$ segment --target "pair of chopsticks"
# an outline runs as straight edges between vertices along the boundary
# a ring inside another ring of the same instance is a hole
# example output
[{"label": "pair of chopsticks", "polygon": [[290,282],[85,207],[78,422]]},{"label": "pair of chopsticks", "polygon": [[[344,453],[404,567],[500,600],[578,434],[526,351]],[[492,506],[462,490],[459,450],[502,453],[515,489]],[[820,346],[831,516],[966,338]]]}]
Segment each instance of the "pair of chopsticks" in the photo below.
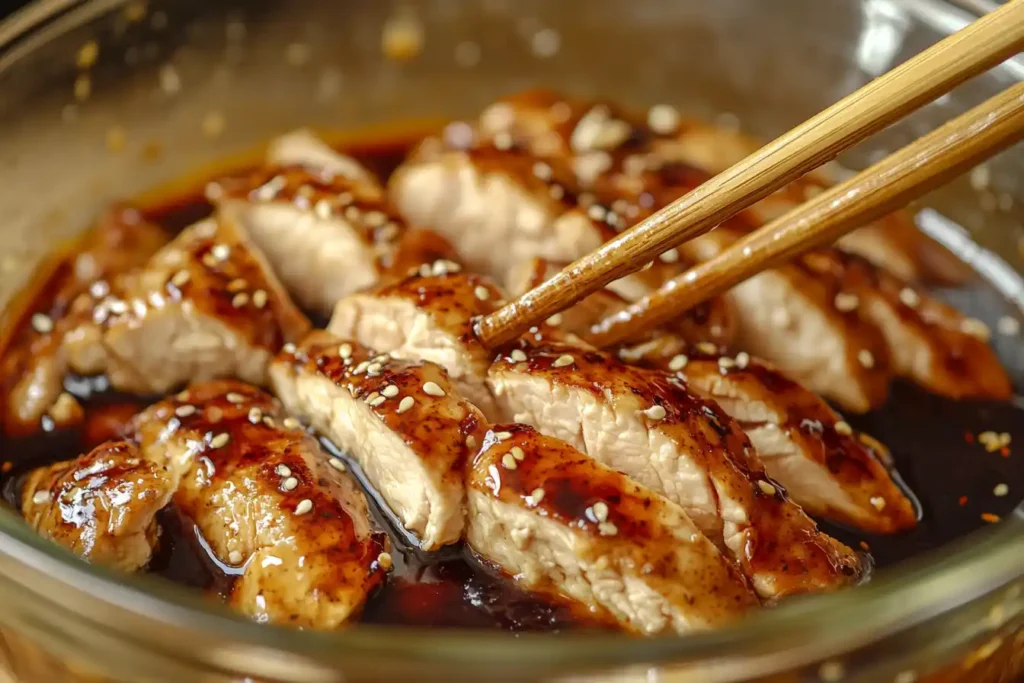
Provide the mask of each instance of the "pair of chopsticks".
[{"label": "pair of chopsticks", "polygon": [[[1012,0],[836,103],[662,209],[478,323],[477,336],[488,347],[512,341],[534,325],[563,310],[615,280],[638,270],[667,250],[704,233],[802,175],[835,158],[842,151],[1024,49],[1024,0]],[[823,193],[744,238],[706,262],[666,283],[656,292],[601,323],[593,331],[593,343],[606,347],[672,319],[691,307],[764,270],[812,248],[832,242],[845,233],[902,206],[1024,138],[1024,84],[1017,84],[848,180]]]}]

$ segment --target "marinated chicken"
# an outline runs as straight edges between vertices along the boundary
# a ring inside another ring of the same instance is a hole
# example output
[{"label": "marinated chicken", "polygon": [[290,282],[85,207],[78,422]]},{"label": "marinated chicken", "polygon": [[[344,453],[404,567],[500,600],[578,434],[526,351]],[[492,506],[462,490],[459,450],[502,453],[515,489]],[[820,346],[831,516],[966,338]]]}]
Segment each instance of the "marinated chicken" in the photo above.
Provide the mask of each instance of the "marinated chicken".
[{"label": "marinated chicken", "polygon": [[63,347],[71,370],[86,375],[105,373],[114,389],[139,394],[163,394],[188,382],[231,376],[256,384],[266,384],[266,368],[271,357],[284,343],[300,339],[309,328],[308,320],[297,310],[262,257],[238,226],[206,220],[187,228],[174,241],[154,255],[144,268],[122,276],[107,290],[77,301],[74,312],[82,322],[64,334]]},{"label": "marinated chicken", "polygon": [[406,360],[427,360],[444,368],[461,394],[490,418],[496,414],[485,378],[493,354],[477,341],[473,332],[474,318],[494,312],[504,300],[504,294],[488,278],[461,273],[457,264],[438,260],[432,267],[424,266],[422,273],[372,291],[348,296],[338,302],[328,328],[335,335]]},{"label": "marinated chicken", "polygon": [[767,364],[742,352],[733,356],[707,342],[692,345],[673,335],[662,334],[647,342],[619,349],[618,357],[627,362],[675,373],[688,387],[717,404],[742,427],[760,457],[768,474],[783,484],[794,501],[810,513],[876,534],[892,534],[915,527],[917,520],[916,507],[890,472],[891,459],[884,445],[853,428],[817,396]]},{"label": "marinated chicken", "polygon": [[694,525],[681,508],[556,439],[541,435],[524,425],[498,425],[487,433],[482,449],[467,471],[469,520],[466,541],[476,553],[499,566],[518,583],[530,589],[570,597],[598,612],[607,614],[629,631],[649,635],[709,629],[734,619],[758,603],[743,579]]},{"label": "marinated chicken", "polygon": [[283,351],[271,368],[272,386],[288,411],[303,418],[358,462],[362,470],[407,530],[415,534],[422,549],[432,549],[460,541],[464,523],[464,499],[463,468],[480,445],[487,424],[479,411],[461,397],[443,369],[431,362],[398,360],[325,332],[314,332],[294,350]]},{"label": "marinated chicken", "polygon": [[505,420],[530,424],[543,433],[564,440],[591,457],[680,505],[703,533],[734,559],[762,598],[773,599],[800,592],[836,588],[855,580],[862,571],[859,558],[848,548],[818,530],[800,508],[789,501],[781,485],[768,478],[758,456],[738,425],[713,403],[701,400],[679,379],[661,372],[630,367],[607,354],[555,343],[536,345],[523,344],[495,362],[489,372],[489,383]]},{"label": "marinated chicken", "polygon": [[104,213],[97,224],[67,250],[59,253],[38,269],[37,281],[26,290],[28,295],[8,308],[7,319],[15,321],[29,320],[30,324],[6,340],[0,375],[3,383],[4,405],[3,422],[5,432],[10,435],[24,435],[37,431],[44,414],[57,425],[72,423],[81,412],[73,396],[62,393],[66,362],[62,341],[65,333],[80,321],[70,313],[79,297],[104,296],[109,290],[111,281],[123,274],[142,265],[167,242],[166,234],[158,227],[144,220],[138,211],[131,207],[119,206]]},{"label": "marinated chicken", "polygon": [[443,258],[454,258],[454,250],[442,237],[428,231],[411,230],[385,200],[384,192],[372,174],[350,158],[337,154],[306,133],[287,135],[272,147],[271,158],[290,165],[273,165],[238,178],[225,178],[212,185],[209,191],[218,204],[220,219],[241,225],[267,257],[276,274],[303,307],[327,315],[341,297],[379,283],[396,269],[404,276],[409,268]]},{"label": "marinated chicken", "polygon": [[145,568],[159,540],[161,530],[155,515],[166,506],[174,492],[173,479],[166,466],[142,459],[136,446],[130,442],[106,442],[79,458],[36,469],[28,476],[22,492],[21,511],[28,525],[40,535],[65,547],[87,561],[130,572]]},{"label": "marinated chicken", "polygon": [[135,418],[133,435],[145,460],[168,470],[175,486],[173,502],[195,524],[218,561],[238,572],[228,603],[254,620],[307,628],[329,629],[339,627],[357,616],[369,594],[381,585],[391,564],[387,535],[372,528],[366,500],[354,480],[321,450],[316,439],[294,418],[286,416],[271,396],[243,382],[223,380],[197,384],[145,410]]}]

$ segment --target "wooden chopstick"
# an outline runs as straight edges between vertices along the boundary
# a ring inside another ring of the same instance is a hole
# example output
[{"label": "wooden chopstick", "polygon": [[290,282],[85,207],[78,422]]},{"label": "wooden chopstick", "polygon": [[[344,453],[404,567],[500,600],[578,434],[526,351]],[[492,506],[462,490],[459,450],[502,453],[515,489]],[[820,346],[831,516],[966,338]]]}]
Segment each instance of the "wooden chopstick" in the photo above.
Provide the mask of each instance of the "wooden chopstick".
[{"label": "wooden chopstick", "polygon": [[1011,1],[972,23],[811,118],[568,267],[549,280],[477,322],[476,335],[487,346],[496,346],[514,339],[531,326],[564,309],[612,281],[636,271],[668,249],[706,231],[807,172],[828,161],[847,148],[973,76],[984,71],[1024,48],[1024,0]]},{"label": "wooden chopstick", "polygon": [[784,262],[810,249],[832,243],[844,234],[902,206],[1024,138],[1024,83],[1020,83],[960,116],[846,181],[822,193],[765,226],[745,236],[716,256],[662,285],[659,290],[595,325],[588,340],[599,347],[621,342],[676,317],[682,312],[764,270]]}]

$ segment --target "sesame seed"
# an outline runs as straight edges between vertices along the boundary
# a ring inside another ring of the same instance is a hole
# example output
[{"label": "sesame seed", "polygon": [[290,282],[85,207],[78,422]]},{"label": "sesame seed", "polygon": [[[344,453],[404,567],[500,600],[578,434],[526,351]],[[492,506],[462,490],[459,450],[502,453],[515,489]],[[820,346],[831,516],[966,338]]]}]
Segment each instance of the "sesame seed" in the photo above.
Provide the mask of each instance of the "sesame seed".
[{"label": "sesame seed", "polygon": [[288,477],[282,482],[281,486],[282,490],[288,492],[293,490],[298,487],[298,482],[297,478],[293,477]]},{"label": "sesame seed", "polygon": [[228,283],[227,288],[228,292],[236,292],[244,290],[248,287],[248,282],[243,278],[237,278]]},{"label": "sesame seed", "polygon": [[653,132],[660,135],[668,135],[676,131],[679,125],[680,119],[679,113],[674,107],[665,104],[659,104],[651,107],[648,112],[647,123]]},{"label": "sesame seed", "polygon": [[330,458],[327,463],[334,469],[340,472],[346,472],[347,468],[343,461],[337,458]]},{"label": "sesame seed", "polygon": [[758,480],[758,486],[761,491],[767,495],[772,496],[776,495],[777,491],[776,487],[770,483],[766,481],[762,480]]},{"label": "sesame seed", "polygon": [[377,362],[370,362],[366,368],[367,375],[375,375],[379,374],[383,367],[381,363]]},{"label": "sesame seed", "polygon": [[287,353],[294,354],[296,350],[296,347],[294,343],[289,342],[283,345],[282,350]]},{"label": "sesame seed", "polygon": [[301,423],[295,418],[290,416],[285,418],[282,422],[283,427],[286,429],[297,429],[301,427]]},{"label": "sesame seed", "polygon": [[226,394],[226,399],[231,403],[236,404],[240,404],[246,401],[246,397],[240,393],[234,392],[230,392]]},{"label": "sesame seed", "polygon": [[552,184],[549,189],[549,193],[552,198],[556,200],[560,200],[564,197],[565,191],[562,186],[557,184]]},{"label": "sesame seed", "polygon": [[604,221],[607,216],[607,212],[605,208],[599,204],[593,204],[588,209],[587,213],[590,218],[596,221]]},{"label": "sesame seed", "polygon": [[283,464],[276,465],[275,472],[276,474],[283,477],[288,477],[291,475],[291,471],[289,467]]},{"label": "sesame seed", "polygon": [[536,506],[543,500],[545,493],[542,488],[536,488],[530,493],[527,501],[528,505]]},{"label": "sesame seed", "polygon": [[617,534],[618,530],[615,524],[611,522],[602,522],[598,524],[598,531],[601,536],[613,536]]},{"label": "sesame seed", "polygon": [[1004,483],[1000,483],[995,486],[993,490],[993,495],[997,497],[1004,497],[1008,495],[1009,491],[1008,485]]},{"label": "sesame seed", "polygon": [[568,354],[564,354],[560,356],[552,363],[552,367],[559,368],[568,366],[574,364],[575,361],[573,356]]},{"label": "sesame seed", "polygon": [[377,395],[376,397],[366,402],[372,407],[377,407],[381,405],[386,401],[386,397],[381,395]]},{"label": "sesame seed", "polygon": [[552,170],[549,165],[541,161],[537,161],[533,166],[533,174],[538,178],[545,181],[551,180],[552,175]]},{"label": "sesame seed", "polygon": [[841,435],[848,436],[852,434],[852,427],[846,422],[841,420],[836,422],[834,428],[837,433]]},{"label": "sesame seed", "polygon": [[271,428],[275,428],[275,422],[272,417],[268,416],[264,416],[262,419],[263,424]]},{"label": "sesame seed", "polygon": [[213,437],[210,441],[210,447],[214,449],[218,449],[228,444],[230,439],[230,435],[226,433],[222,433]]},{"label": "sesame seed", "polygon": [[870,503],[876,510],[881,511],[885,509],[887,503],[885,499],[879,496],[872,496],[869,501]]},{"label": "sesame seed", "polygon": [[261,409],[257,407],[254,407],[249,410],[248,415],[248,419],[250,423],[254,424],[258,424],[262,419],[262,413]]},{"label": "sesame seed", "polygon": [[593,504],[592,509],[595,518],[600,522],[607,522],[609,511],[607,504],[602,501],[599,501]]},{"label": "sesame seed", "polygon": [[830,661],[822,664],[819,668],[818,675],[821,680],[826,683],[834,683],[842,679],[845,675],[845,668],[840,662],[834,661]]},{"label": "sesame seed", "polygon": [[182,417],[187,417],[192,415],[196,413],[197,409],[194,405],[183,405],[175,408],[175,415]]},{"label": "sesame seed", "polygon": [[304,499],[299,502],[295,509],[295,514],[300,516],[309,513],[313,508],[313,502],[309,499]]},{"label": "sesame seed", "polygon": [[370,362],[364,360],[358,364],[352,371],[352,375],[361,375],[366,371],[370,364]]},{"label": "sesame seed", "polygon": [[380,354],[374,357],[370,360],[373,362],[384,364],[391,360],[391,356],[387,354]]},{"label": "sesame seed", "polygon": [[912,308],[916,308],[920,303],[921,299],[919,294],[913,289],[909,287],[904,287],[899,294],[900,301],[906,306]]},{"label": "sesame seed", "polygon": [[343,343],[339,348],[339,356],[344,359],[350,358],[353,352],[353,348],[351,344],[347,343]]},{"label": "sesame seed", "polygon": [[422,388],[425,393],[431,396],[442,397],[446,395],[444,390],[439,385],[432,381],[425,382]]},{"label": "sesame seed", "polygon": [[502,458],[502,464],[506,469],[513,470],[517,469],[517,462],[513,456],[509,453],[506,453]]},{"label": "sesame seed", "polygon": [[387,552],[383,552],[378,555],[377,561],[378,565],[382,570],[386,571],[390,570],[393,565],[393,559],[391,555]]},{"label": "sesame seed", "polygon": [[233,297],[231,303],[234,308],[241,308],[245,306],[249,301],[249,297],[248,293],[244,292],[240,292]]},{"label": "sesame seed", "polygon": [[673,357],[669,362],[668,367],[670,371],[675,372],[684,369],[688,362],[688,356],[680,354]]},{"label": "sesame seed", "polygon": [[242,563],[243,557],[241,552],[237,550],[232,550],[228,556],[229,563],[233,565],[238,565]]},{"label": "sesame seed", "polygon": [[667,414],[666,409],[660,405],[654,405],[642,412],[650,419],[655,420],[661,420],[665,418]]},{"label": "sesame seed", "polygon": [[34,313],[31,318],[31,325],[35,331],[41,334],[47,334],[53,330],[53,322],[50,317],[42,313]]},{"label": "sesame seed", "polygon": [[510,450],[511,455],[518,461],[523,461],[525,458],[525,454],[522,448],[518,446],[513,446]]},{"label": "sesame seed", "polygon": [[1000,318],[997,324],[997,330],[1001,335],[1010,337],[1019,335],[1020,329],[1020,323],[1016,318],[1007,315]]},{"label": "sesame seed", "polygon": [[401,414],[407,411],[413,407],[415,400],[412,396],[405,396],[399,403],[396,413]]},{"label": "sesame seed", "polygon": [[859,304],[859,299],[855,294],[840,293],[835,296],[834,303],[835,307],[838,311],[846,313],[855,310]]},{"label": "sesame seed", "polygon": [[171,278],[171,283],[176,287],[180,288],[186,284],[190,279],[190,273],[185,269],[177,271]]},{"label": "sesame seed", "polygon": [[33,494],[32,499],[33,504],[37,504],[38,505],[48,503],[51,499],[51,493],[48,491],[38,491]]},{"label": "sesame seed", "polygon": [[739,352],[736,356],[735,360],[737,368],[744,369],[748,366],[750,361],[750,357],[748,353],[744,352]]},{"label": "sesame seed", "polygon": [[858,352],[857,357],[859,363],[865,368],[870,369],[874,367],[875,361],[873,354],[868,349],[863,349]]},{"label": "sesame seed", "polygon": [[399,388],[395,385],[387,385],[382,389],[381,394],[386,398],[393,398],[399,394]]},{"label": "sesame seed", "polygon": [[527,356],[522,350],[518,349],[511,350],[510,357],[514,362],[523,362],[527,360]]},{"label": "sesame seed", "polygon": [[466,447],[472,450],[477,447],[477,438],[471,434],[466,436],[465,443]]},{"label": "sesame seed", "polygon": [[264,308],[268,301],[268,295],[266,291],[261,289],[258,289],[253,293],[252,298],[253,305],[258,309]]},{"label": "sesame seed", "polygon": [[213,257],[219,261],[224,261],[230,256],[230,246],[223,244],[217,244],[212,247],[210,252]]},{"label": "sesame seed", "polygon": [[720,370],[727,370],[732,367],[736,365],[735,360],[732,358],[725,356],[723,356],[718,359],[718,363]]},{"label": "sesame seed", "polygon": [[707,342],[699,342],[696,347],[699,352],[709,355],[717,353],[718,349],[713,343]]},{"label": "sesame seed", "polygon": [[495,432],[494,435],[499,441],[503,441],[511,437],[513,433],[506,431],[499,432]]},{"label": "sesame seed", "polygon": [[960,328],[963,333],[974,337],[983,341],[988,341],[991,335],[991,331],[985,323],[975,318],[965,318],[961,323]]}]

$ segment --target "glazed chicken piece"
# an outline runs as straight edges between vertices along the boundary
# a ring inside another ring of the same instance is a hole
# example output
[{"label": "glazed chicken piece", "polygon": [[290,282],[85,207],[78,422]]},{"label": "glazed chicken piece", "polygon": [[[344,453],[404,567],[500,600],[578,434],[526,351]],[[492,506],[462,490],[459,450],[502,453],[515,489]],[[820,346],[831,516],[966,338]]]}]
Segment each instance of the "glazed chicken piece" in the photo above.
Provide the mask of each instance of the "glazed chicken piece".
[{"label": "glazed chicken piece", "polygon": [[848,548],[820,531],[799,507],[788,500],[784,489],[767,476],[757,454],[738,425],[713,403],[703,401],[687,389],[684,382],[665,373],[626,366],[608,354],[555,343],[532,345],[523,343],[491,365],[488,381],[505,420],[530,424],[544,434],[564,440],[587,455],[681,506],[700,530],[734,560],[763,599],[774,599],[796,593],[837,588],[856,579],[861,572],[860,559]]},{"label": "glazed chicken piece", "polygon": [[354,459],[406,529],[415,534],[423,549],[431,550],[461,540],[464,501],[463,468],[481,444],[486,422],[476,407],[463,400],[443,369],[430,362],[397,360],[325,332],[317,331],[308,336],[295,350],[284,350],[270,369],[274,391],[289,412],[300,416]]},{"label": "glazed chicken piece", "polygon": [[255,620],[306,628],[333,629],[356,618],[369,594],[383,582],[391,561],[387,535],[372,529],[366,500],[351,476],[343,472],[295,418],[287,417],[268,394],[238,381],[220,380],[190,386],[187,390],[150,407],[134,418],[134,437],[147,461],[168,469],[177,487],[172,502],[195,524],[218,561],[240,573],[230,593],[229,604]]},{"label": "glazed chicken piece", "polygon": [[[709,175],[718,174],[760,148],[763,144],[732,129],[710,126],[697,120],[681,117],[677,111],[667,105],[657,105],[646,111],[646,120],[608,102],[591,102],[565,97],[553,91],[529,90],[502,99],[486,109],[478,120],[478,136],[485,138],[499,138],[511,144],[522,142],[542,156],[578,155],[583,157],[599,155],[602,150],[622,146],[657,150],[659,156],[697,168]],[[942,246],[919,231],[908,213],[900,210],[846,235],[839,243],[843,249],[860,255],[905,280],[927,280],[948,283],[961,283],[969,274],[964,265]],[[751,207],[750,212],[761,224],[775,218],[835,183],[838,175],[835,169],[823,168],[811,172]]]},{"label": "glazed chicken piece", "polygon": [[469,519],[466,541],[477,554],[496,564],[523,588],[570,597],[596,612],[609,615],[626,630],[645,635],[680,633],[717,627],[739,616],[758,603],[743,579],[678,506],[586,456],[562,441],[542,435],[524,425],[501,425],[488,432],[481,451],[467,472]]},{"label": "glazed chicken piece", "polygon": [[476,317],[492,313],[504,300],[504,293],[485,277],[462,273],[456,264],[440,261],[424,275],[413,275],[395,284],[348,296],[338,302],[328,328],[335,335],[402,359],[435,363],[445,370],[461,394],[490,418],[495,414],[494,404],[485,380],[487,368],[495,356],[477,341],[473,332],[473,322]]},{"label": "glazed chicken piece", "polygon": [[329,315],[334,304],[345,295],[380,283],[395,268],[404,276],[409,268],[442,258],[453,259],[455,250],[441,237],[428,231],[409,229],[404,221],[386,201],[384,192],[372,174],[354,160],[337,153],[306,133],[295,133],[278,140],[271,148],[270,160],[279,162],[241,177],[221,179],[208,190],[215,199],[222,220],[241,225],[261,249],[286,287],[305,308]]},{"label": "glazed chicken piece", "polygon": [[28,525],[40,535],[65,547],[86,561],[130,572],[144,568],[149,562],[161,532],[155,516],[169,501],[174,492],[173,481],[165,466],[141,459],[135,444],[119,441],[104,443],[79,458],[36,469],[28,476],[22,492],[21,511]]},{"label": "glazed chicken piece", "polygon": [[79,321],[70,314],[75,300],[83,296],[104,296],[109,290],[110,282],[119,275],[144,264],[167,240],[166,234],[158,227],[145,221],[136,209],[118,205],[104,213],[96,225],[81,238],[42,264],[25,296],[8,307],[6,316],[15,326],[5,344],[0,374],[3,384],[4,405],[3,418],[5,432],[11,435],[26,435],[38,430],[41,418],[47,415],[58,425],[70,423],[80,416],[81,409],[70,394],[61,394],[67,364],[61,343],[64,333]]},{"label": "glazed chicken piece", "polygon": [[106,373],[114,389],[139,394],[165,393],[187,382],[230,376],[260,385],[266,382],[266,366],[273,355],[285,342],[297,340],[309,329],[309,321],[296,309],[261,255],[237,226],[208,220],[189,227],[151,259],[144,268],[121,277],[111,285],[109,293],[78,299],[75,312],[82,322],[65,333],[63,344],[71,370],[86,375]]},{"label": "glazed chicken piece", "polygon": [[[676,318],[666,323],[665,328],[694,343],[708,342],[728,346],[733,340],[736,326],[735,313],[730,303],[723,297],[715,297],[682,313]],[[589,342],[592,327],[607,317],[623,311],[630,305],[630,300],[606,287],[586,297],[573,306],[556,315],[555,320],[563,331],[573,334]],[[556,264],[538,259],[534,259],[514,269],[507,289],[516,298],[552,277],[568,264]],[[638,283],[635,300],[653,291],[644,283]],[[632,275],[617,281],[620,285],[624,282],[629,282]]]},{"label": "glazed chicken piece", "polygon": [[741,425],[760,457],[768,474],[783,484],[794,501],[810,513],[875,534],[891,534],[913,528],[917,522],[917,509],[890,472],[891,459],[885,447],[869,436],[855,430],[822,399],[767,364],[742,352],[733,356],[709,343],[690,344],[676,335],[661,334],[648,341],[618,349],[619,358],[629,363],[672,372],[705,399],[712,400]]}]

